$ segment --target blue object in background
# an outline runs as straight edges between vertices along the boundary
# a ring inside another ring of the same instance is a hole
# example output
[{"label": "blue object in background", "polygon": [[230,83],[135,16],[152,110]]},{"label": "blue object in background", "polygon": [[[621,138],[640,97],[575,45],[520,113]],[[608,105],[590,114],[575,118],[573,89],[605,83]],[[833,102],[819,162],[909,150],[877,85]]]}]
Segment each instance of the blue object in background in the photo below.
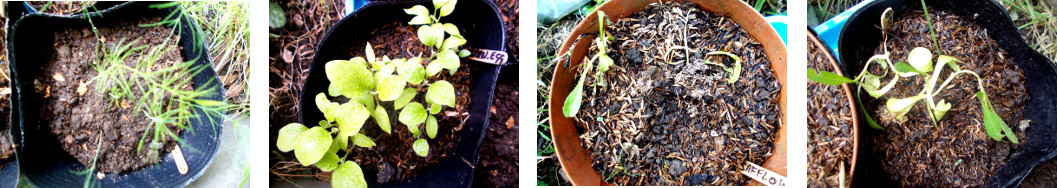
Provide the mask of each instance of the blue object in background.
[{"label": "blue object in background", "polygon": [[368,2],[365,1],[367,0],[345,0],[345,5],[353,5],[351,6],[345,6],[345,11],[344,9],[345,15],[348,15],[352,13],[357,9],[361,7]]},{"label": "blue object in background", "polygon": [[765,17],[765,19],[776,31],[779,35],[782,40],[784,45],[788,46],[787,41],[787,25],[786,20],[787,22],[787,17],[784,15],[773,15],[775,16],[771,16]]},{"label": "blue object in background", "polygon": [[830,47],[832,51],[835,58],[840,59],[839,54],[839,50],[838,41],[840,37],[840,33],[844,25],[849,18],[856,12],[861,8],[874,0],[865,0],[824,22],[813,28],[818,33],[819,37],[826,45]]}]

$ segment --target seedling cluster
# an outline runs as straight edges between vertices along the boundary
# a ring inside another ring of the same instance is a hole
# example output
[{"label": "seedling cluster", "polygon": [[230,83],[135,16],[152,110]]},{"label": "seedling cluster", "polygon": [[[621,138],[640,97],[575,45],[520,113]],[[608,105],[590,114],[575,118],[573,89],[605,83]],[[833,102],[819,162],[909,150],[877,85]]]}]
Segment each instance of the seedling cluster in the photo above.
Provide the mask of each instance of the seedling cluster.
[{"label": "seedling cluster", "polygon": [[[325,117],[317,126],[310,128],[298,123],[291,123],[280,129],[277,147],[282,152],[294,151],[296,157],[303,166],[314,165],[324,171],[334,171],[332,183],[333,187],[366,187],[362,169],[353,161],[344,159],[350,154],[349,140],[358,147],[373,147],[376,143],[369,137],[361,133],[362,127],[368,118],[373,118],[380,129],[387,133],[392,131],[387,107],[382,102],[392,101],[392,110],[400,110],[397,120],[406,126],[416,139],[412,146],[414,153],[425,158],[429,153],[429,144],[420,132],[419,125],[425,124],[425,137],[434,138],[438,130],[437,118],[432,114],[439,114],[444,107],[454,107],[456,102],[453,84],[443,80],[427,80],[445,70],[453,76],[460,66],[460,58],[469,55],[468,51],[458,49],[467,42],[454,24],[439,22],[440,18],[450,15],[458,0],[433,0],[433,11],[420,4],[404,10],[407,14],[415,16],[408,24],[420,25],[417,36],[422,43],[434,49],[430,57],[416,57],[391,59],[387,56],[376,57],[369,42],[365,48],[365,57],[355,57],[349,60],[335,60],[327,62],[325,66],[326,74],[331,83],[327,92],[316,94],[315,103]],[[333,102],[328,96],[350,99],[345,103]],[[412,101],[425,90],[423,103]],[[337,154],[339,150],[346,153],[339,158]],[[424,67],[422,62],[429,62]]]},{"label": "seedling cluster", "polygon": [[[604,24],[610,21],[603,11],[597,11],[599,28],[598,37],[593,41],[599,51],[584,63],[580,64],[585,67],[582,70],[580,78],[577,84],[565,100],[563,107],[563,115],[566,117],[575,117],[582,103],[583,91],[584,83],[587,78],[587,74],[591,71],[592,67],[598,66],[594,73],[597,86],[606,86],[604,75],[614,63],[613,59],[606,54],[606,47],[609,41],[615,39],[604,31]],[[705,60],[701,62],[710,65],[718,66],[730,74],[728,82],[732,84],[736,82],[741,72],[741,61],[739,57],[733,53],[722,51],[705,52],[705,56],[709,56],[720,55],[732,58],[735,62],[732,66],[728,66],[722,63]],[[675,50],[683,49],[688,54],[698,52],[687,47],[685,41],[683,46],[676,46],[669,48],[665,54],[666,63],[673,65],[682,64],[677,62],[667,61],[671,53]],[[684,30],[684,38],[687,34]],[[597,62],[597,65],[591,66]]]},{"label": "seedling cluster", "polygon": [[[951,108],[951,104],[942,99],[936,99],[944,90],[951,81],[961,75],[971,75],[975,78],[979,91],[974,93],[982,106],[984,126],[987,134],[996,141],[1002,141],[1006,138],[1015,145],[1019,143],[1013,132],[995,111],[987,96],[981,77],[973,71],[960,69],[958,64],[962,61],[950,56],[942,55],[935,56],[935,65],[933,61],[934,57],[931,51],[922,47],[916,47],[909,52],[906,62],[899,62],[894,64],[887,49],[884,53],[875,55],[868,59],[861,72],[852,80],[831,72],[808,69],[807,75],[810,80],[829,85],[838,85],[846,83],[854,83],[858,85],[857,100],[863,90],[871,97],[878,98],[888,93],[903,78],[908,78],[918,76],[924,76],[924,88],[916,95],[903,98],[889,98],[885,104],[888,112],[887,116],[903,122],[906,114],[920,101],[926,101],[929,115],[935,127]],[[891,7],[882,14],[882,31],[887,32],[892,28]],[[869,125],[876,129],[883,129],[869,114],[864,107],[859,105],[860,112],[864,114]],[[938,87],[936,87],[945,66],[952,70]],[[884,74],[878,75],[869,72],[871,65],[879,67]],[[894,74],[885,86],[881,84],[881,79],[887,78],[889,73]],[[887,34],[883,34],[884,39],[887,40]]]}]

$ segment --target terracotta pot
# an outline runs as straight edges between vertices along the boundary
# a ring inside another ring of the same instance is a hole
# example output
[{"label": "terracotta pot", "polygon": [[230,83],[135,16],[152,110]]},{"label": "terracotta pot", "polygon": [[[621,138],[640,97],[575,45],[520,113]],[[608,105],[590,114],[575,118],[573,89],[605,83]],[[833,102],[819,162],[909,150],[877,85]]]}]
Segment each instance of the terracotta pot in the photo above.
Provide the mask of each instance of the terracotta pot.
[{"label": "terracotta pot", "polygon": [[[571,183],[575,185],[607,185],[592,166],[593,162],[587,150],[582,147],[574,119],[564,117],[561,113],[561,108],[567,96],[575,85],[579,73],[569,68],[578,66],[586,54],[591,43],[587,42],[576,43],[578,36],[580,41],[592,41],[598,31],[597,24],[597,10],[604,11],[612,21],[624,18],[652,3],[659,2],[659,0],[614,0],[602,4],[577,25],[558,51],[561,58],[572,47],[569,57],[560,61],[568,61],[571,66],[555,66],[551,87],[549,110],[552,137],[558,158]],[[775,30],[768,24],[760,14],[746,3],[735,0],[689,0],[705,11],[724,15],[736,22],[754,39],[762,43],[765,53],[770,60],[772,68],[780,85],[786,86],[786,49],[781,39]],[[788,124],[785,115],[787,92],[787,87],[782,87],[779,97],[779,106],[782,116],[772,155],[761,166],[782,175],[786,175],[786,153],[787,147],[786,128]]]},{"label": "terracotta pot", "polygon": [[[851,183],[855,168],[856,167],[859,141],[859,119],[857,107],[852,93],[848,84],[842,84],[841,86],[848,101],[852,118],[852,152],[850,168],[845,169],[848,173],[845,181]],[[847,76],[843,74],[840,68],[840,64],[833,55],[828,46],[818,38],[818,34],[812,29],[808,27],[808,45],[816,45],[823,49],[822,52],[826,58],[826,62],[832,67],[836,74],[847,77]],[[812,109],[808,109],[808,113],[816,112]]]}]

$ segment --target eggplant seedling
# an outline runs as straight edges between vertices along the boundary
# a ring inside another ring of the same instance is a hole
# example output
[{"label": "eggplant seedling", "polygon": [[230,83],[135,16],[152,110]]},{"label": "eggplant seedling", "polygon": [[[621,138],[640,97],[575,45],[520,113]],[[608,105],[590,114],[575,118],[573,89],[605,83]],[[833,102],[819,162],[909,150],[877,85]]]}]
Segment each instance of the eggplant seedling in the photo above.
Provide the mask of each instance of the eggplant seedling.
[{"label": "eggplant seedling", "polygon": [[[832,85],[838,85],[846,83],[854,83],[858,85],[856,96],[858,101],[862,91],[866,91],[869,96],[876,98],[883,96],[887,93],[903,78],[919,76],[924,76],[924,88],[916,95],[903,98],[889,98],[885,104],[889,117],[903,122],[906,114],[920,101],[926,101],[928,113],[934,126],[938,126],[938,121],[942,119],[951,108],[951,104],[942,99],[937,99],[951,81],[962,75],[971,75],[976,81],[979,90],[975,94],[981,105],[983,116],[984,127],[988,135],[996,141],[1003,141],[1004,137],[1014,144],[1020,144],[1013,132],[995,111],[986,93],[981,77],[973,71],[960,69],[958,65],[961,61],[953,57],[944,55],[936,55],[934,64],[932,51],[922,47],[916,47],[909,52],[906,62],[900,62],[893,64],[887,48],[883,54],[875,55],[868,59],[861,72],[851,80],[831,72],[808,69],[807,78],[823,84]],[[866,117],[868,125],[876,129],[882,129],[861,105],[859,111]],[[890,26],[890,8],[882,17],[882,30],[887,33]],[[945,66],[952,70],[938,87],[936,87]],[[869,72],[871,65],[879,67],[884,74],[878,75]],[[885,86],[881,84],[881,79],[888,77],[889,73],[894,74]],[[883,33],[883,38],[887,41],[887,35]]]},{"label": "eggplant seedling", "polygon": [[[594,43],[598,49],[598,52],[591,58],[582,63],[581,77],[577,84],[567,97],[563,106],[563,113],[565,117],[575,117],[582,103],[583,89],[584,83],[587,78],[587,74],[591,71],[592,67],[598,67],[595,71],[595,76],[597,81],[596,85],[603,86],[605,85],[604,73],[608,71],[615,62],[605,53],[608,41],[613,40],[613,37],[608,35],[604,30],[604,24],[609,21],[608,18],[603,11],[597,11],[599,29],[598,36],[594,41]],[[592,65],[596,62],[597,60],[597,65]]]},{"label": "eggplant seedling", "polygon": [[[281,152],[294,151],[296,157],[303,166],[314,165],[324,171],[333,171],[332,187],[367,187],[360,166],[351,160],[347,160],[350,150],[349,142],[358,147],[375,147],[373,140],[360,132],[363,125],[369,118],[373,118],[380,129],[389,134],[392,129],[387,109],[400,110],[397,120],[406,126],[416,139],[412,145],[413,153],[426,158],[429,153],[429,144],[424,137],[434,138],[438,130],[437,118],[432,114],[439,114],[444,107],[454,107],[456,102],[453,85],[449,81],[428,79],[445,70],[453,76],[460,66],[459,58],[469,55],[468,51],[458,49],[467,42],[454,24],[439,22],[440,18],[451,14],[458,0],[433,0],[433,11],[420,4],[404,10],[408,14],[415,16],[408,24],[420,25],[417,36],[422,43],[433,48],[432,55],[425,57],[397,58],[391,59],[387,56],[377,57],[369,43],[364,47],[365,57],[355,57],[349,60],[333,60],[326,63],[325,72],[331,83],[327,92],[317,93],[315,100],[316,105],[324,115],[318,126],[310,128],[298,123],[287,124],[280,131],[276,145]],[[350,100],[343,103],[330,101],[329,97],[343,97]],[[420,94],[424,95],[422,103],[413,101]],[[382,105],[383,101],[393,101],[393,107]],[[425,124],[425,134],[420,133],[419,126]],[[339,158],[339,150],[347,152]],[[429,62],[424,67],[422,62]]]}]

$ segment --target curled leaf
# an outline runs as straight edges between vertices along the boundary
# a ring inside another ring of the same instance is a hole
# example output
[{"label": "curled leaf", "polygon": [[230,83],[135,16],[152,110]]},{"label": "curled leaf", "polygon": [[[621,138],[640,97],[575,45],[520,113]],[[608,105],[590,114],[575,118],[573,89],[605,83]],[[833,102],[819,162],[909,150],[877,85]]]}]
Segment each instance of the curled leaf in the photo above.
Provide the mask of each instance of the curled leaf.
[{"label": "curled leaf", "polygon": [[932,63],[931,61],[932,57],[932,53],[928,49],[921,47],[914,47],[908,55],[908,60],[907,58],[908,63],[916,69],[921,71],[913,72],[909,72],[903,76],[912,76],[917,75],[918,72],[923,72],[932,70]]},{"label": "curled leaf", "polygon": [[422,15],[429,15],[429,11],[425,6],[421,5],[416,5],[410,8],[404,9],[405,13],[411,15],[417,15],[415,16]]},{"label": "curled leaf", "polygon": [[913,107],[916,102],[927,97],[924,95],[918,95],[914,96],[905,98],[889,98],[886,102],[886,106],[890,113],[898,120],[903,120],[903,118],[909,111]]}]

